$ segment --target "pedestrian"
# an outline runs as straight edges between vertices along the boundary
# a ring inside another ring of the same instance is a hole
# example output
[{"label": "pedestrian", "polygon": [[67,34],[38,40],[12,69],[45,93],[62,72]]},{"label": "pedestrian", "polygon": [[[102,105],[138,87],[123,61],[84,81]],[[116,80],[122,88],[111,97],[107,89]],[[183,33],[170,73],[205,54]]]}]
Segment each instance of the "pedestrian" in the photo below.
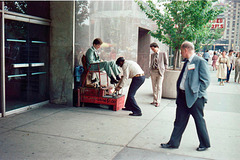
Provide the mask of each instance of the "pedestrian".
[{"label": "pedestrian", "polygon": [[236,55],[235,66],[235,78],[234,79],[236,83],[238,78],[238,81],[239,85],[240,83],[240,53],[239,51]]},{"label": "pedestrian", "polygon": [[207,49],[206,51],[203,55],[203,57],[208,63],[208,61],[210,57],[209,51]]},{"label": "pedestrian", "polygon": [[213,72],[215,68],[216,71],[217,69],[216,68],[216,64],[218,57],[216,51],[214,51],[214,54],[212,58],[212,62]]},{"label": "pedestrian", "polygon": [[132,78],[131,84],[130,84],[127,97],[125,104],[125,108],[122,109],[124,110],[132,111],[133,112],[128,115],[133,116],[142,116],[142,112],[135,99],[135,95],[137,91],[141,86],[144,83],[145,79],[144,72],[139,65],[135,62],[130,60],[126,60],[122,57],[119,57],[116,62],[116,64],[122,68],[123,72],[123,74],[119,83],[115,89],[117,91],[119,91],[125,84],[128,78]]},{"label": "pedestrian", "polygon": [[153,102],[149,103],[157,107],[161,106],[160,105],[162,94],[162,85],[164,77],[164,73],[167,68],[168,64],[168,58],[166,52],[160,52],[159,47],[156,42],[153,43],[151,43],[150,46],[151,49],[154,53],[151,54],[150,71],[151,79],[152,83],[153,97]]},{"label": "pedestrian", "polygon": [[226,55],[226,51],[224,51],[223,50],[222,55],[220,55],[216,63],[217,69],[217,76],[219,84],[220,85],[224,85],[224,81],[225,82],[227,78],[227,72],[229,67],[230,69],[230,64],[229,59]]},{"label": "pedestrian", "polygon": [[177,106],[173,132],[172,131],[171,137],[168,143],[162,143],[161,146],[163,148],[168,148],[170,149],[179,147],[181,141],[182,135],[187,125],[190,115],[193,116],[196,127],[198,138],[200,142],[199,147],[195,150],[200,151],[204,151],[210,147],[210,142],[204,117],[203,109],[206,102],[207,101],[206,96],[206,90],[210,83],[210,79],[208,63],[202,58],[198,56],[194,53],[194,46],[192,42],[184,41],[181,46],[181,53],[182,57],[186,59],[183,67],[179,77],[177,81],[177,97],[176,102]]},{"label": "pedestrian", "polygon": [[202,54],[200,52],[196,54],[199,55],[197,56],[202,57]]},{"label": "pedestrian", "polygon": [[227,73],[227,77],[226,82],[229,82],[230,76],[232,69],[234,70],[235,66],[235,61],[233,53],[233,50],[229,50],[228,58],[229,58],[230,67],[228,67]]},{"label": "pedestrian", "polygon": [[[116,80],[120,80],[119,74],[120,72],[117,65],[113,62],[115,61],[104,61],[100,59],[98,52],[98,50],[101,46],[103,42],[102,41],[100,38],[95,38],[93,42],[93,46],[87,50],[86,54],[87,68],[89,68],[90,64],[92,64],[90,70],[92,71],[96,71],[104,69],[105,70],[107,74],[110,79],[110,83],[112,84],[117,83],[119,82]],[[99,66],[100,65],[98,69],[98,65],[93,65],[95,63],[100,63]],[[113,77],[112,72],[115,74],[116,79]]]}]

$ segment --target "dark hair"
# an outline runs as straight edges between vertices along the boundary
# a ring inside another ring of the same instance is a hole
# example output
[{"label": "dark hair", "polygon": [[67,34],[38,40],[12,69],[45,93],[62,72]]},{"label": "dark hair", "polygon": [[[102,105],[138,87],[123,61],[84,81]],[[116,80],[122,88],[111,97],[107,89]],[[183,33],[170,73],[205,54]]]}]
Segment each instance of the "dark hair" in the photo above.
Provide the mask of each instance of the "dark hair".
[{"label": "dark hair", "polygon": [[94,38],[93,45],[95,44],[96,45],[100,44],[101,45],[103,43],[101,39],[100,38],[96,38],[95,40]]},{"label": "dark hair", "polygon": [[159,48],[158,44],[154,42],[150,44],[150,47]]},{"label": "dark hair", "polygon": [[232,48],[230,51],[229,49],[229,53],[234,51],[232,50]]},{"label": "dark hair", "polygon": [[120,63],[120,62],[124,62],[125,61],[124,57],[119,57],[116,61],[116,63],[119,67]]}]

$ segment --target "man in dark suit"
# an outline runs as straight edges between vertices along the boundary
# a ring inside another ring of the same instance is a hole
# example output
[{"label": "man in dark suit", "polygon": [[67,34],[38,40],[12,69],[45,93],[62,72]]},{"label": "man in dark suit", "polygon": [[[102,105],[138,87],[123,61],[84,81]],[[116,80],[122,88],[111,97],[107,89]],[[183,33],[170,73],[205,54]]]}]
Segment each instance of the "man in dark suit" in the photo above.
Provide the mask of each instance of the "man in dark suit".
[{"label": "man in dark suit", "polygon": [[161,101],[162,93],[162,85],[164,77],[164,73],[167,68],[168,64],[168,58],[166,52],[160,52],[158,44],[154,42],[150,44],[150,47],[153,52],[151,55],[150,72],[152,84],[153,96],[153,102],[150,103],[153,105],[155,105],[155,107],[159,107]]},{"label": "man in dark suit", "polygon": [[203,119],[204,113],[203,114],[204,105],[207,100],[206,90],[210,83],[210,80],[208,64],[203,58],[199,57],[194,54],[194,45],[190,42],[186,41],[181,44],[181,53],[183,58],[186,58],[184,65],[177,82],[177,97],[176,101],[177,107],[176,112],[176,116],[174,124],[174,128],[169,142],[165,144],[161,144],[161,148],[178,148],[184,131],[187,125],[190,115],[192,115],[194,119],[195,123],[200,144],[196,151],[204,151],[210,147],[210,143],[206,125],[204,118]]}]

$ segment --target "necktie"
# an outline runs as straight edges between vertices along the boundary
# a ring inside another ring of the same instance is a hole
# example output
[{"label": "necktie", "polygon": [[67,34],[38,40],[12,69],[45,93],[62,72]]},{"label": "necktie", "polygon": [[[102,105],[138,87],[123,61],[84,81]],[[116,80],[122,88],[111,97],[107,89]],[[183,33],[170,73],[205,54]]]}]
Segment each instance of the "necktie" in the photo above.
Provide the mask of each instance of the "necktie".
[{"label": "necktie", "polygon": [[158,68],[158,57],[157,52],[154,56],[154,61],[153,68],[156,69]]},{"label": "necktie", "polygon": [[179,77],[177,83],[177,88],[179,88],[183,75],[184,72],[188,62],[188,61],[186,58],[184,65],[182,69]]}]

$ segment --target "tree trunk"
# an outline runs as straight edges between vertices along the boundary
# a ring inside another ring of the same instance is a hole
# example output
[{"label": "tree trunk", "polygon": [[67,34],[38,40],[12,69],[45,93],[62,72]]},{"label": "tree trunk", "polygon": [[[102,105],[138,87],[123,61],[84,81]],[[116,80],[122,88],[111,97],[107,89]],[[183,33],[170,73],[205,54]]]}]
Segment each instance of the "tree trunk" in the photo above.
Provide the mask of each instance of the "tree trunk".
[{"label": "tree trunk", "polygon": [[178,48],[175,48],[174,55],[173,68],[173,70],[177,70],[176,69],[178,61],[178,56],[179,58],[178,53],[179,55]]}]

